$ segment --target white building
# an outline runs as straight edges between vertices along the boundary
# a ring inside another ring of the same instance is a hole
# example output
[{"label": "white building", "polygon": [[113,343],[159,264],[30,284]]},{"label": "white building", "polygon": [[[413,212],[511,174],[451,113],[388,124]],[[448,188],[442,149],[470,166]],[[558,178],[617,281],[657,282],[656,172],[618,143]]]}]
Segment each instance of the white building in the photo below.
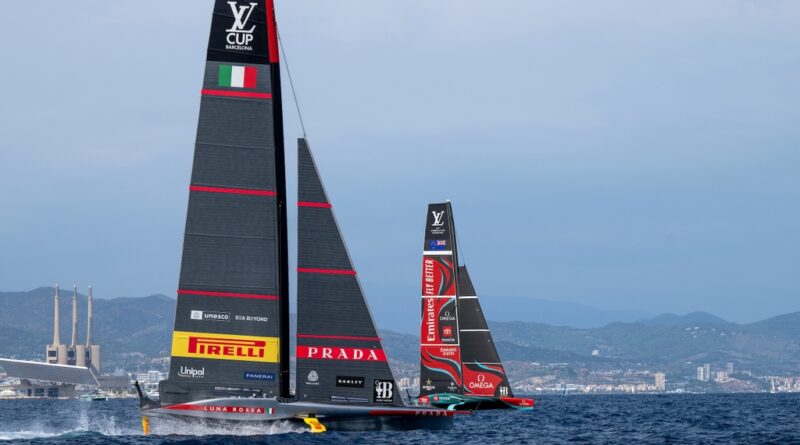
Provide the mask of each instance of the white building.
[{"label": "white building", "polygon": [[658,391],[665,391],[666,389],[666,380],[665,373],[663,372],[656,372],[655,375],[655,390]]}]

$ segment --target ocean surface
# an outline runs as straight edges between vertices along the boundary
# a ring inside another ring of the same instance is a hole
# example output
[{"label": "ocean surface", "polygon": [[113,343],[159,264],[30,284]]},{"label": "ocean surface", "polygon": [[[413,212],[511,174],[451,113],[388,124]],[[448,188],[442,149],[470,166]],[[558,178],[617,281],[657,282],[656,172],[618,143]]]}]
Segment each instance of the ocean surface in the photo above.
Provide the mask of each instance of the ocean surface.
[{"label": "ocean surface", "polygon": [[532,412],[502,411],[485,411],[457,418],[453,430],[432,432],[426,431],[310,434],[295,426],[280,423],[269,430],[220,431],[194,427],[147,436],[142,436],[136,399],[112,400],[106,402],[9,400],[0,401],[0,444],[322,444],[337,443],[360,444],[416,444],[435,445],[471,443],[496,445],[505,443],[522,444],[564,444],[587,443],[622,444],[705,444],[709,443],[776,444],[800,444],[800,394],[743,394],[739,395],[674,395],[536,396],[537,406]]}]

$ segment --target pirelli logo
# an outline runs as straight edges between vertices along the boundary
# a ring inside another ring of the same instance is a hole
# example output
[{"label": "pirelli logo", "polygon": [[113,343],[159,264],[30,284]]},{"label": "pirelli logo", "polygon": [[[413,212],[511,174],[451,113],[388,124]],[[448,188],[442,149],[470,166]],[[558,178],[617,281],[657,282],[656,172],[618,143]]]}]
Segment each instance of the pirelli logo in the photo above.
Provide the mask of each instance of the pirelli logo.
[{"label": "pirelli logo", "polygon": [[262,337],[204,333],[173,331],[172,356],[194,358],[241,361],[275,363],[279,362],[278,353],[279,339],[275,337]]}]

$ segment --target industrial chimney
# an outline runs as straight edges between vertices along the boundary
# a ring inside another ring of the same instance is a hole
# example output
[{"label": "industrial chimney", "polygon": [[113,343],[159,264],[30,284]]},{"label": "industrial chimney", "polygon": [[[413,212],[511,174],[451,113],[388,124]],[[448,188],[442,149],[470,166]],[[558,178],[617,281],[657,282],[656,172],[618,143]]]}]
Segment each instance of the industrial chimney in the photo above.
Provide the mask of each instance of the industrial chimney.
[{"label": "industrial chimney", "polygon": [[59,287],[57,283],[55,287],[54,306],[54,330],[53,345],[57,347],[60,343],[60,338],[59,315]]},{"label": "industrial chimney", "polygon": [[86,345],[87,347],[91,346],[93,341],[92,336],[93,312],[93,305],[92,286],[89,286],[88,291],[88,309],[87,330],[87,334]]},{"label": "industrial chimney", "polygon": [[78,308],[77,299],[77,285],[73,285],[72,308],[72,334],[71,341],[70,345],[74,347],[77,343]]}]

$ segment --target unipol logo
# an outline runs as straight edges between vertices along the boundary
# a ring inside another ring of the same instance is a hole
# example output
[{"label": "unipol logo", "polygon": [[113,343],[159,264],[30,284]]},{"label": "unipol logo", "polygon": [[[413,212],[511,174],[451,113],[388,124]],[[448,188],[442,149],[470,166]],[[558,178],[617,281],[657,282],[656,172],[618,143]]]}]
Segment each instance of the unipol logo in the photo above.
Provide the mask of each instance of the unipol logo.
[{"label": "unipol logo", "polygon": [[183,377],[196,378],[204,378],[205,368],[196,369],[192,367],[186,366],[181,366],[179,370],[179,376]]},{"label": "unipol logo", "polygon": [[246,5],[240,5],[235,1],[228,1],[234,17],[234,22],[230,29],[226,29],[227,34],[226,39],[227,42],[226,49],[243,50],[252,51],[252,42],[254,38],[253,33],[255,29],[255,25],[248,27],[248,23],[255,8],[258,3],[252,2]]},{"label": "unipol logo", "polygon": [[444,215],[445,211],[441,211],[437,212],[436,211],[432,211],[432,215],[434,219],[432,226],[436,227],[440,227],[444,225]]}]

